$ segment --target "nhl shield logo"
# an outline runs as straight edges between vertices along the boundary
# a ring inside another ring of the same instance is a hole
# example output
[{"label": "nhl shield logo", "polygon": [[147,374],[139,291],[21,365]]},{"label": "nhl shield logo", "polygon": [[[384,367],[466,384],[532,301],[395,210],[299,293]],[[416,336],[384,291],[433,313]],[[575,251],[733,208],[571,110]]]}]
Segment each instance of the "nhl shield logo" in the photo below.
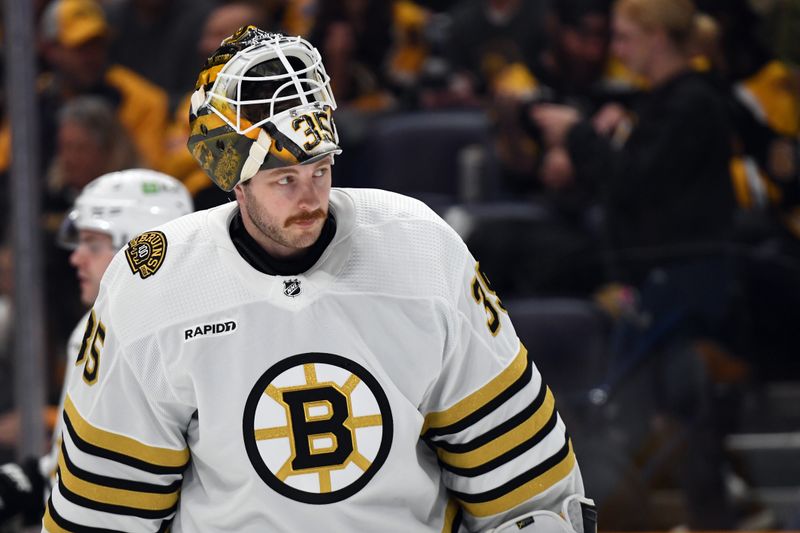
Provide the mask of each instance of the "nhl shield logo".
[{"label": "nhl shield logo", "polygon": [[165,234],[159,231],[150,231],[141,234],[130,241],[125,253],[129,266],[133,274],[139,274],[143,280],[149,277],[156,273],[162,264],[166,253],[167,245],[167,240]]},{"label": "nhl shield logo", "polygon": [[294,297],[298,296],[301,292],[301,288],[300,281],[296,279],[292,279],[283,281],[284,287],[283,293],[288,297]]}]

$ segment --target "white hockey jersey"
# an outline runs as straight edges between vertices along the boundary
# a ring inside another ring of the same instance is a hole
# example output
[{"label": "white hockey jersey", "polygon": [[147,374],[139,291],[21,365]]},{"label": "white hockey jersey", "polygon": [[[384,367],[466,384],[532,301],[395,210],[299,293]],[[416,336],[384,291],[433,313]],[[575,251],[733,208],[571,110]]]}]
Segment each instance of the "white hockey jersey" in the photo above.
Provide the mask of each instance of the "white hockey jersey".
[{"label": "white hockey jersey", "polygon": [[333,188],[330,205],[338,226],[334,238],[312,269],[295,276],[269,276],[256,270],[240,256],[227,233],[235,203],[188,215],[136,238],[115,258],[104,277],[79,359],[83,375],[72,383],[65,402],[63,443],[57,482],[42,522],[46,531],[204,532],[333,531],[427,532],[481,530],[532,508],[557,510],[563,497],[584,491],[577,463],[554,401],[501,304],[458,235],[422,203],[390,192]]},{"label": "white hockey jersey", "polygon": [[82,369],[76,370],[75,366],[84,341],[86,326],[90,313],[86,313],[77,324],[71,333],[66,344],[64,381],[60,395],[59,408],[59,416],[56,420],[51,438],[51,446],[48,454],[39,458],[39,470],[43,477],[53,482],[57,481],[55,475],[61,442],[61,436],[63,428],[63,418],[62,413],[67,392],[73,375],[78,375],[82,374]]}]

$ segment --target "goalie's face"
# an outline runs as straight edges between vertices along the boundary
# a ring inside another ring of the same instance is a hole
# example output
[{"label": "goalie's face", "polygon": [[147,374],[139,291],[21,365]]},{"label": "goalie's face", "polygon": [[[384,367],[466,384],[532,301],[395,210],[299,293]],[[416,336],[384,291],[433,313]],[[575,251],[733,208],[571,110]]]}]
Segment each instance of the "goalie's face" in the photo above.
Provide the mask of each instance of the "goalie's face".
[{"label": "goalie's face", "polygon": [[300,255],[318,239],[328,214],[329,197],[331,188],[331,169],[333,162],[332,156],[328,156],[319,161],[312,163],[259,171],[248,181],[235,187],[236,198],[240,208],[244,225],[249,234],[273,257],[288,258]]}]

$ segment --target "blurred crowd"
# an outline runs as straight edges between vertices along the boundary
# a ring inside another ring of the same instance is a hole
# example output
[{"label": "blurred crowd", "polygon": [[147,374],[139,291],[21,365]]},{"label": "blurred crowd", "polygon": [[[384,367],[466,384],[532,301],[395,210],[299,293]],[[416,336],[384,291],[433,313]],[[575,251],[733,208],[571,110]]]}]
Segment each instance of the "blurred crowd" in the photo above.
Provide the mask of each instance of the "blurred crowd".
[{"label": "blurred crowd", "polygon": [[[66,254],[53,239],[64,215],[83,186],[103,173],[134,167],[153,168],[179,178],[192,193],[197,210],[230,200],[198,168],[187,149],[189,98],[195,87],[194,75],[223,39],[243,24],[304,36],[322,51],[338,104],[337,123],[345,152],[336,162],[335,186],[386,186],[379,178],[389,160],[376,157],[377,124],[407,116],[440,117],[481,116],[486,138],[477,167],[461,161],[448,167],[460,175],[430,174],[413,143],[437,146],[448,133],[416,137],[384,148],[430,182],[453,183],[477,171],[479,184],[469,195],[457,194],[434,206],[447,218],[452,206],[465,203],[473,224],[465,239],[504,299],[575,298],[597,307],[608,329],[608,348],[603,395],[634,398],[637,409],[619,417],[628,436],[625,452],[632,456],[643,451],[653,426],[632,429],[635,420],[669,420],[684,432],[687,444],[678,475],[693,527],[733,528],[742,513],[727,498],[722,436],[734,429],[738,390],[766,380],[797,379],[795,324],[800,298],[800,2],[794,0],[345,0],[34,0],[37,24],[37,103],[40,143],[42,227],[45,253],[49,400],[57,404],[64,345],[71,329],[84,312]],[[10,131],[7,98],[0,97],[0,411],[10,407],[11,296],[13,281],[10,241]],[[610,513],[606,527],[628,525],[612,513],[633,516],[630,504]]]}]

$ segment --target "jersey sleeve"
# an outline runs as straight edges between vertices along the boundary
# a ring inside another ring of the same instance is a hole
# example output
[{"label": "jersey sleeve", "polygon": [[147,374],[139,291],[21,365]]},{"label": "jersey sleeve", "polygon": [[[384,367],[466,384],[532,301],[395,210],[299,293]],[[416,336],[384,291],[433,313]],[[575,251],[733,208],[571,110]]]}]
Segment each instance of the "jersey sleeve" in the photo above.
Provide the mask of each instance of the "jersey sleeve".
[{"label": "jersey sleeve", "polygon": [[63,402],[62,421],[63,427],[57,465],[57,480],[47,503],[43,520],[43,530],[52,533],[66,531],[104,531],[149,532],[166,530],[176,510],[184,471],[191,458],[183,435],[194,410],[176,397],[168,382],[156,335],[148,334],[124,343],[116,333],[117,327],[101,291],[96,307],[89,315],[79,354],[74,363],[72,379]]},{"label": "jersey sleeve", "polygon": [[459,517],[453,522],[461,522],[471,531],[483,530],[531,510],[560,511],[562,500],[573,493],[583,494],[582,479],[565,426],[556,409],[554,396],[544,382],[534,363],[535,354],[528,353],[518,338],[506,310],[477,263],[470,257],[459,286],[453,327],[440,376],[428,393],[423,412],[425,416],[422,438],[437,454],[443,473],[443,479],[451,494],[451,505]]},{"label": "jersey sleeve", "polygon": [[48,480],[47,489],[49,495],[49,489],[56,480],[55,475],[61,443],[61,436],[63,428],[63,409],[67,391],[73,375],[77,373],[78,368],[75,364],[79,355],[86,326],[90,313],[86,313],[77,324],[70,335],[66,347],[64,380],[62,385],[56,419],[52,434],[50,448],[47,454],[41,457],[39,461],[39,470],[44,479]]}]

